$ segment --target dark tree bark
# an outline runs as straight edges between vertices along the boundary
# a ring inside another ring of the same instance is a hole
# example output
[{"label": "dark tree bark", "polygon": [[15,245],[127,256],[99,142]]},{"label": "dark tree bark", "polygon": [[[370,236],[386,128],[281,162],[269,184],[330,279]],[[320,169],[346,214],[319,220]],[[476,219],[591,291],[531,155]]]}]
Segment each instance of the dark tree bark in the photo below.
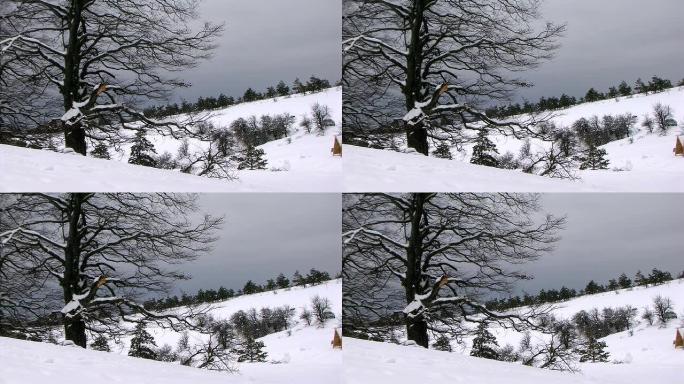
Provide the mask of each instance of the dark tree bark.
[{"label": "dark tree bark", "polygon": [[[403,0],[399,1],[371,0],[343,0],[343,82],[345,89],[343,112],[346,131],[359,133],[377,131],[384,132],[390,127],[401,128],[407,136],[407,146],[428,156],[430,141],[463,142],[472,139],[467,130],[493,130],[518,137],[526,136],[546,138],[533,127],[545,118],[534,117],[516,121],[496,121],[476,107],[480,102],[508,98],[516,88],[530,85],[512,76],[513,73],[534,67],[552,56],[564,27],[550,24],[538,27],[540,0]],[[402,120],[404,126],[395,123]]]},{"label": "dark tree bark", "polygon": [[179,314],[161,314],[147,310],[137,300],[143,295],[166,292],[175,280],[188,278],[184,275],[166,267],[190,261],[209,251],[214,240],[213,231],[221,225],[222,219],[206,216],[202,219],[191,220],[197,209],[194,196],[163,194],[105,194],[76,193],[63,195],[23,194],[15,196],[16,200],[4,209],[5,227],[11,227],[12,236],[7,237],[4,257],[25,260],[24,268],[28,271],[40,271],[61,287],[62,298],[61,311],[66,339],[86,348],[87,333],[120,335],[126,332],[120,322],[155,322],[160,326],[180,330],[197,327],[192,322],[195,311]]},{"label": "dark tree bark", "polygon": [[463,323],[491,322],[516,329],[542,329],[536,320],[546,309],[533,308],[527,313],[499,313],[489,310],[477,300],[480,294],[491,292],[507,292],[515,281],[530,278],[513,268],[517,265],[534,260],[551,249],[557,239],[556,232],[562,227],[564,220],[550,216],[534,219],[539,208],[537,195],[485,194],[418,194],[386,194],[345,195],[343,207],[343,318],[346,325],[358,331],[378,322],[396,324],[400,312],[409,339],[421,346],[428,348],[431,333],[447,333],[454,336],[464,333]]}]

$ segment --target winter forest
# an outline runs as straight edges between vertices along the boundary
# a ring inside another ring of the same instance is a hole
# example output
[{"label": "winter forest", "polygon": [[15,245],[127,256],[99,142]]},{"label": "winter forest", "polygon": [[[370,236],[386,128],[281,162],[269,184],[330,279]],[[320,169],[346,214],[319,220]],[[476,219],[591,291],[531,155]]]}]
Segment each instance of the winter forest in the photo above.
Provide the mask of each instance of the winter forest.
[{"label": "winter forest", "polygon": [[[54,380],[81,372],[84,359],[103,367],[92,369],[91,374],[121,379],[140,380],[136,371],[124,367],[121,372],[111,371],[126,356],[162,364],[137,363],[157,380],[161,369],[179,366],[177,382],[188,380],[224,382],[270,381],[278,377],[304,381],[333,375],[340,367],[341,355],[330,343],[339,328],[341,284],[337,270],[329,271],[314,268],[276,273],[262,284],[239,273],[230,272],[230,265],[245,264],[258,277],[262,267],[252,262],[237,259],[239,254],[229,250],[225,253],[218,248],[231,219],[206,213],[202,196],[175,194],[91,194],[74,193],[61,195],[31,194],[0,194],[0,358],[3,362],[2,378],[36,380],[25,371],[31,355],[56,356],[62,353],[78,353],[73,362],[62,360],[56,366],[57,371],[42,374]],[[233,281],[232,286],[213,287],[206,271],[200,268],[198,284],[203,287],[194,293],[178,289],[192,277],[185,268],[193,264],[201,268],[214,260],[228,272],[217,281]],[[321,265],[321,256],[308,257],[312,265]],[[321,356],[316,366],[310,364],[311,354]],[[275,266],[282,255],[269,256]],[[302,208],[304,215],[313,215],[311,209]],[[222,197],[223,203],[230,203],[231,196]],[[305,366],[309,373],[305,378],[301,371]],[[6,361],[16,367],[7,371]],[[331,258],[334,266],[339,257]]]},{"label": "winter forest", "polygon": [[[39,1],[11,0],[0,6],[0,149],[7,166],[22,171],[2,181],[23,190],[53,192],[83,189],[84,179],[110,180],[116,191],[149,190],[142,181],[150,179],[168,183],[160,192],[178,191],[193,183],[192,191],[200,192],[204,189],[290,191],[303,181],[329,184],[341,171],[340,159],[330,153],[340,129],[340,82],[315,75],[288,83],[281,79],[269,84],[262,79],[279,75],[261,72],[261,81],[241,89],[229,89],[229,82],[216,84],[193,102],[178,97],[193,84],[184,78],[200,68],[215,67],[214,55],[238,37],[225,22],[204,22],[200,0],[130,1]],[[41,183],[19,177],[21,173],[46,180]],[[53,169],[40,166],[47,163],[57,164]],[[36,166],[25,163],[30,158]]]},{"label": "winter forest", "polygon": [[[592,44],[579,38],[582,28],[592,28],[576,16],[570,24],[550,21],[543,10],[557,8],[573,9],[556,1],[382,1],[344,0],[343,40],[344,134],[350,149],[346,164],[355,178],[345,185],[347,192],[414,190],[422,185],[433,191],[626,191],[682,191],[684,183],[671,181],[672,172],[680,172],[681,152],[675,149],[684,127],[681,109],[684,81],[680,71],[673,81],[647,67],[640,69],[641,77],[619,78],[601,88],[585,78],[608,75],[609,67],[587,66],[591,74],[576,79],[587,87],[578,90],[570,76],[585,69],[571,68],[543,87],[554,93],[537,96],[538,102],[528,99],[528,94],[540,95],[528,77],[534,77],[547,66],[558,67],[577,60],[572,55],[602,54],[579,49]],[[601,21],[607,28],[621,29],[620,17]],[[617,68],[630,65],[610,57]],[[373,182],[380,173],[384,176],[382,183]],[[601,7],[607,12],[616,1]],[[578,9],[590,8],[588,4],[577,4]],[[457,176],[458,182],[452,182],[450,175]]]},{"label": "winter forest", "polygon": [[[684,320],[680,299],[684,285],[684,271],[667,271],[655,267],[647,274],[638,269],[631,278],[619,269],[628,266],[611,260],[621,260],[608,250],[600,261],[584,255],[601,249],[639,247],[622,255],[627,260],[642,249],[653,249],[653,240],[645,248],[636,241],[625,240],[621,234],[642,227],[641,223],[629,223],[630,216],[615,210],[620,204],[608,203],[604,210],[624,222],[596,239],[577,229],[577,217],[588,215],[568,206],[578,203],[572,198],[560,199],[570,214],[559,216],[549,211],[543,202],[555,200],[551,195],[519,194],[442,194],[428,193],[394,194],[345,194],[343,209],[343,311],[344,335],[351,339],[352,356],[363,355],[344,364],[353,366],[353,372],[361,371],[376,382],[410,382],[413,373],[430,371],[440,379],[469,378],[483,382],[499,382],[504,377],[521,382],[617,383],[624,380],[645,381],[656,371],[663,377],[676,377],[676,337]],[[552,267],[572,269],[576,264],[590,266],[589,275],[613,275],[606,283],[593,281],[584,282]],[[656,251],[653,261],[668,253],[668,244],[680,243],[677,231],[663,230],[660,238],[662,250]],[[542,279],[539,292],[516,294],[526,282]],[[628,199],[640,210],[649,203],[648,194]],[[609,200],[594,194],[586,200],[595,204]],[[663,220],[676,220],[675,215],[662,215]],[[530,273],[537,263],[540,277]],[[593,213],[601,223],[612,221]],[[640,265],[652,265],[648,258],[642,258]],[[645,232],[661,231],[666,225]],[[385,374],[378,367],[396,372]],[[681,262],[669,263],[681,269]]]},{"label": "winter forest", "polygon": [[491,384],[622,384],[628,382],[679,382],[684,354],[684,278],[682,222],[684,215],[684,32],[682,0],[101,0],[0,0],[0,384],[56,384],[127,383],[164,384],[366,384],[466,383]]}]

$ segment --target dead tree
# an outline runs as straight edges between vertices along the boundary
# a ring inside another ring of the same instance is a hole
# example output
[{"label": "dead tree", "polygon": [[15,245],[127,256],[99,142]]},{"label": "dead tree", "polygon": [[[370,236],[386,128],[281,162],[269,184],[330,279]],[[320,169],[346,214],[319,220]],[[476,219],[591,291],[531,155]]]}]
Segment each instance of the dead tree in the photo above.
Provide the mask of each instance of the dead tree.
[{"label": "dead tree", "polygon": [[535,221],[534,215],[539,209],[538,195],[482,194],[420,194],[382,194],[345,195],[343,208],[343,270],[345,282],[343,289],[343,316],[346,322],[358,321],[354,326],[367,324],[378,319],[387,319],[401,312],[408,339],[427,349],[430,333],[458,335],[462,333],[463,324],[487,321],[519,330],[540,327],[535,318],[545,310],[532,307],[528,313],[500,313],[487,309],[477,298],[484,292],[507,292],[514,281],[531,278],[513,267],[534,260],[551,249],[564,220],[549,216]]},{"label": "dead tree", "polygon": [[464,131],[487,129],[518,137],[526,136],[545,137],[534,126],[539,117],[515,121],[499,121],[489,117],[477,107],[479,101],[508,98],[515,89],[531,85],[510,74],[534,67],[550,58],[565,27],[548,23],[537,28],[541,0],[403,0],[399,1],[371,0],[345,0],[343,7],[343,81],[345,88],[344,117],[349,130],[378,129],[402,120],[408,146],[425,155],[429,154],[429,140],[461,142],[468,135]]},{"label": "dead tree", "polygon": [[62,301],[57,312],[61,314],[66,339],[86,348],[87,333],[119,335],[127,331],[123,323],[153,322],[163,327],[179,330],[196,327],[192,320],[196,314],[191,309],[187,313],[167,314],[148,310],[138,301],[145,295],[167,291],[176,280],[188,278],[185,274],[173,269],[173,266],[191,261],[209,251],[214,240],[213,233],[222,223],[222,219],[208,216],[191,221],[191,215],[197,211],[194,196],[166,194],[91,194],[76,193],[63,195],[28,194],[15,195],[15,200],[4,209],[5,226],[13,228],[14,233],[4,244],[3,257],[15,260],[24,260],[26,271],[39,271],[50,277],[45,287],[60,293]]},{"label": "dead tree", "polygon": [[175,137],[194,136],[192,118],[155,120],[147,117],[135,107],[138,102],[167,98],[175,88],[187,86],[182,80],[166,76],[167,73],[193,67],[200,61],[209,57],[214,48],[213,39],[222,32],[222,25],[205,24],[195,30],[190,26],[196,18],[199,0],[76,0],[64,1],[8,0],[6,4],[8,13],[4,17],[4,33],[6,38],[0,41],[5,67],[1,73],[3,78],[33,79],[46,87],[45,91],[31,96],[36,102],[49,102],[59,97],[61,106],[52,111],[47,120],[61,120],[66,147],[86,156],[88,140],[118,142],[127,139],[126,131],[150,130]]}]

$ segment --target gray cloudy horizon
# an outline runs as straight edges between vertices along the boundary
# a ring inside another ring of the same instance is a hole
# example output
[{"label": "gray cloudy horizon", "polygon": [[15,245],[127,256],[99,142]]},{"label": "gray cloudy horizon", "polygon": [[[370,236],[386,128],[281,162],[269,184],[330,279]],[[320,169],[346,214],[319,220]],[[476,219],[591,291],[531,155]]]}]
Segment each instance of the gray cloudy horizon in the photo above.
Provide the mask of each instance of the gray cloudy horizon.
[{"label": "gray cloudy horizon", "polygon": [[312,268],[328,272],[333,276],[341,271],[341,196],[337,194],[241,194],[200,194],[198,202],[199,209],[198,214],[208,213],[214,216],[225,216],[225,224],[216,234],[218,238],[211,253],[192,262],[180,265],[177,269],[192,276],[190,280],[178,282],[172,294],[183,292],[194,293],[200,289],[217,289],[222,286],[236,290],[241,289],[248,280],[261,284],[282,272],[290,278],[297,269],[304,275]]},{"label": "gray cloudy horizon", "polygon": [[675,276],[684,270],[684,260],[681,255],[684,240],[681,218],[684,213],[684,197],[680,194],[632,194],[626,193],[562,194],[541,194],[542,211],[567,218],[565,229],[560,232],[561,239],[556,245],[555,250],[533,262],[519,266],[520,270],[532,275],[534,279],[517,283],[514,289],[515,294],[526,292],[533,294],[542,289],[559,289],[563,285],[569,288],[582,289],[590,279],[605,285],[610,278],[616,278],[624,271],[631,279],[639,269],[646,275],[654,268],[669,271]]},{"label": "gray cloudy horizon", "polygon": [[279,80],[284,80],[290,87],[297,76],[304,82],[312,75],[327,79],[333,83],[341,79],[341,0],[290,0],[286,1],[268,0],[202,0],[199,4],[199,22],[225,23],[225,32],[215,41],[218,45],[212,58],[199,64],[197,68],[184,71],[178,76],[193,85],[189,88],[178,89],[172,99],[193,101],[201,96],[217,96],[221,93],[236,97],[241,96],[248,87],[264,92],[267,86],[275,86]]},{"label": "gray cloudy horizon", "polygon": [[680,22],[684,11],[684,0],[657,0],[646,2],[639,0],[544,0],[541,15],[542,20],[567,25],[565,36],[559,40],[561,46],[553,60],[542,63],[538,68],[520,73],[519,77],[533,83],[535,87],[519,90],[513,100],[518,101],[524,100],[537,101],[540,97],[559,96],[563,93],[580,98],[584,95],[591,86],[601,92],[606,92],[610,86],[616,86],[623,80],[633,87],[638,77],[647,83],[654,75],[671,80],[675,83],[684,78],[682,39],[684,35],[684,23]]}]

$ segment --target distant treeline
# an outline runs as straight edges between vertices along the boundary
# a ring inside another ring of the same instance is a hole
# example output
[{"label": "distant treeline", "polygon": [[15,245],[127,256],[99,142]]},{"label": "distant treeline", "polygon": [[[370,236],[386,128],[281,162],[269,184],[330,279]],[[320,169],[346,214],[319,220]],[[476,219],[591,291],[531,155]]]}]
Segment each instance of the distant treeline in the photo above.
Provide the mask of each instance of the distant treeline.
[{"label": "distant treeline", "polygon": [[266,99],[310,92],[316,92],[332,87],[329,80],[319,78],[312,75],[306,83],[302,83],[299,78],[295,79],[291,87],[281,80],[274,86],[270,86],[263,92],[256,91],[250,87],[244,92],[243,96],[236,98],[221,93],[218,97],[199,97],[195,103],[184,101],[180,104],[176,103],[159,106],[150,107],[144,110],[144,114],[149,117],[159,118],[184,113],[189,113],[227,107],[245,102],[251,102]]},{"label": "distant treeline", "polygon": [[[493,310],[505,310],[518,307],[539,304],[563,301],[580,296],[640,286],[646,286],[650,284],[661,284],[674,279],[671,273],[654,268],[648,276],[644,276],[641,271],[637,272],[633,280],[623,273],[616,279],[610,279],[607,285],[598,284],[593,279],[587,283],[586,287],[578,292],[574,289],[570,289],[564,286],[559,290],[554,289],[548,290],[542,290],[536,295],[530,295],[526,293],[521,297],[517,296],[499,299],[494,299],[486,302],[486,307]],[[684,278],[684,271],[677,276],[677,278]]]},{"label": "distant treeline", "polygon": [[144,304],[146,309],[159,310],[181,306],[221,301],[240,296],[292,287],[311,285],[316,285],[332,279],[329,273],[312,268],[306,276],[302,276],[299,271],[295,272],[291,280],[281,273],[276,277],[267,280],[265,284],[260,285],[250,280],[246,282],[243,288],[236,291],[232,289],[227,289],[222,286],[218,289],[200,290],[195,294],[191,295],[184,293],[179,297],[175,295],[165,298],[147,300]]},{"label": "distant treeline", "polygon": [[[518,103],[501,106],[490,107],[486,111],[487,115],[491,117],[499,118],[522,114],[546,111],[567,108],[571,106],[587,102],[591,102],[623,96],[624,97],[637,94],[646,94],[650,92],[659,92],[673,87],[673,83],[669,80],[661,78],[654,75],[647,85],[639,78],[632,88],[626,81],[622,81],[618,86],[611,86],[608,91],[604,93],[598,91],[593,87],[588,90],[585,96],[579,99],[563,94],[559,97],[541,97],[538,103],[533,103],[526,101],[522,104]],[[676,85],[679,86],[684,86],[684,78]]]}]

